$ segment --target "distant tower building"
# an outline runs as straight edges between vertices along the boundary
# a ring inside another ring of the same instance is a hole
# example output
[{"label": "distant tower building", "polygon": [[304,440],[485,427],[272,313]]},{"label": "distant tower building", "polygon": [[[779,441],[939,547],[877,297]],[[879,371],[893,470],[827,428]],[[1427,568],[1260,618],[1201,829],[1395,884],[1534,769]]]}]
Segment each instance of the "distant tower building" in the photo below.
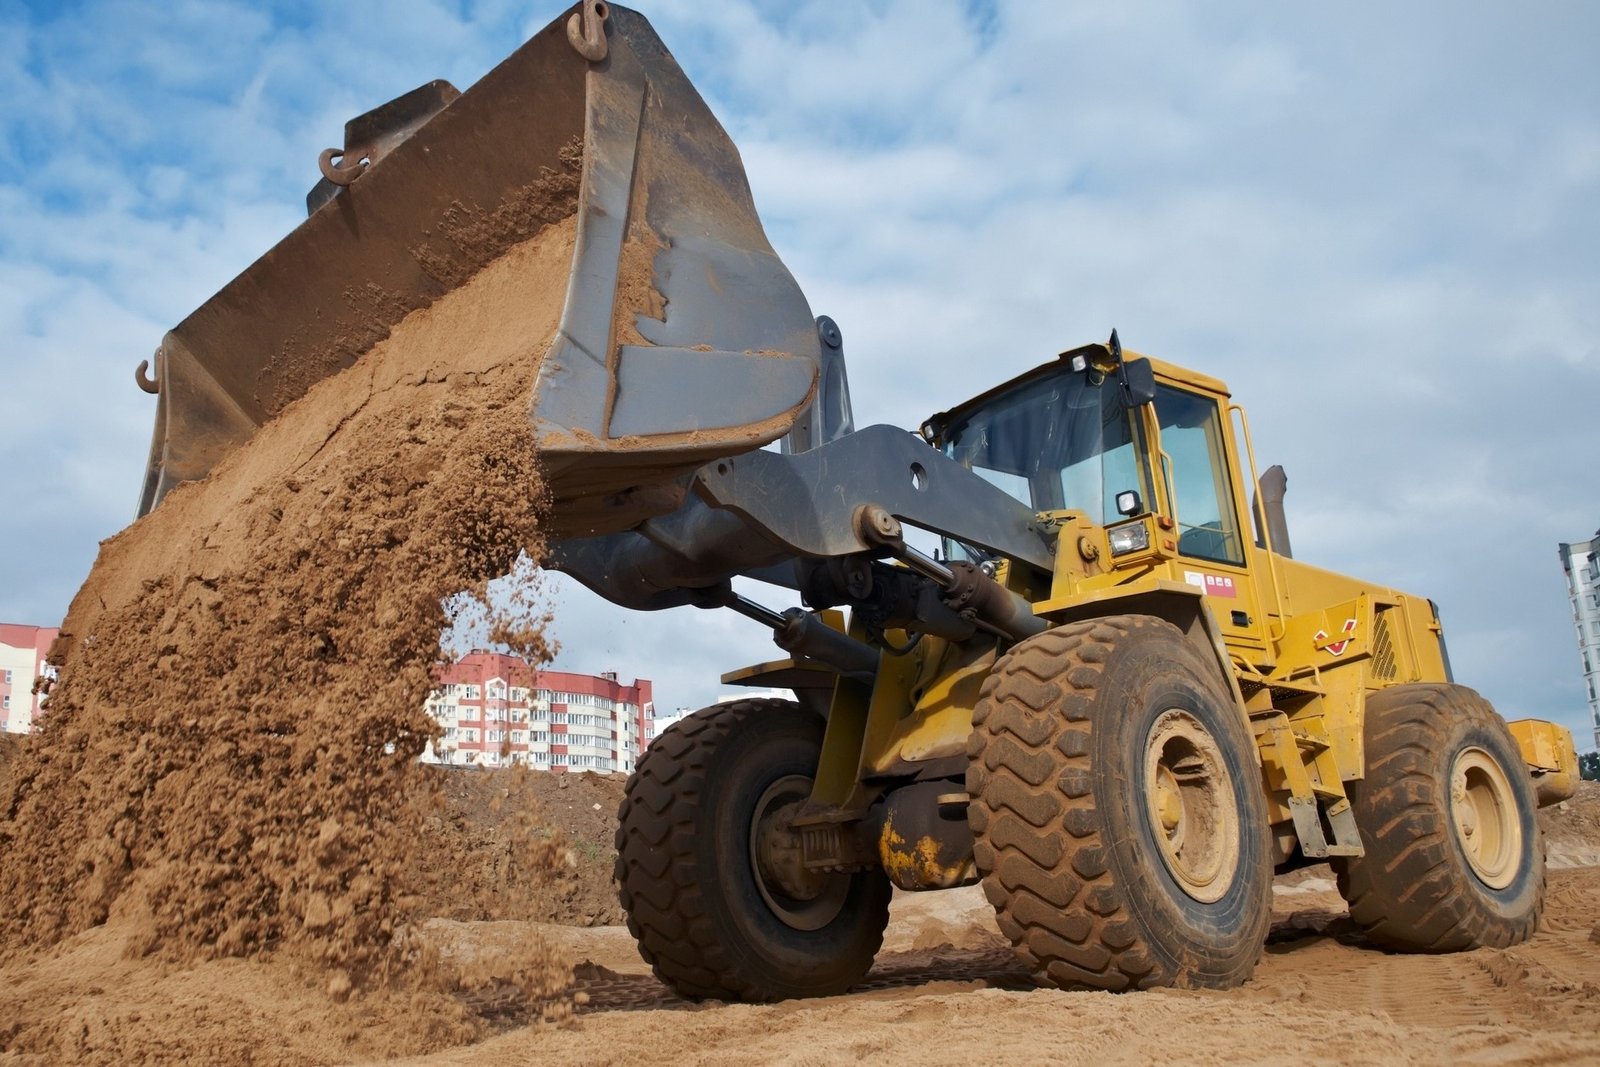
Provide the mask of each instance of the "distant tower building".
[{"label": "distant tower building", "polygon": [[422,756],[425,762],[495,768],[516,764],[557,772],[577,770],[630,773],[652,727],[654,713],[652,683],[644,678],[624,686],[613,671],[596,676],[537,669],[513,655],[475,650],[438,674],[438,685],[426,702],[426,709],[439,725],[441,735]]},{"label": "distant tower building", "polygon": [[1600,750],[1600,530],[1590,541],[1559,544],[1559,553],[1567,579],[1583,666],[1596,748]]},{"label": "distant tower building", "polygon": [[53,678],[56,670],[45,662],[46,653],[59,632],[58,628],[0,623],[0,729],[14,733],[29,733],[33,728],[35,719],[41,712],[39,697],[35,692],[35,681],[40,677]]},{"label": "distant tower building", "polygon": [[[667,730],[673,727],[700,709],[685,707],[679,707],[669,714],[665,713],[656,715],[644,736],[644,748],[658,738]],[[796,698],[791,690],[768,689],[745,689],[720,695],[716,701],[718,705],[750,699],[777,699],[785,701],[792,701]]]},{"label": "distant tower building", "polygon": [[696,709],[685,707],[678,707],[672,713],[658,716],[653,719],[643,740],[643,744],[646,748],[663,733],[693,713]]}]

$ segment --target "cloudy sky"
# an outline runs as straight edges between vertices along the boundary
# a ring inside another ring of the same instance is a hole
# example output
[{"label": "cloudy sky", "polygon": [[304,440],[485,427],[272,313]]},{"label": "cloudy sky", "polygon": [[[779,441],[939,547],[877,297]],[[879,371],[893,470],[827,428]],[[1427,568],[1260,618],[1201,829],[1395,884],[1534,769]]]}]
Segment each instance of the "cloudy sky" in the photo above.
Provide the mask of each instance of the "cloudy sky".
[{"label": "cloudy sky", "polygon": [[[817,310],[838,319],[845,335],[858,421],[906,425],[1117,326],[1127,346],[1222,377],[1249,409],[1259,458],[1289,470],[1288,516],[1298,557],[1434,597],[1441,604],[1459,680],[1481,689],[1505,714],[1554,717],[1593,746],[1556,543],[1593,536],[1600,516],[1600,10],[1586,3],[1257,5],[1218,3],[1031,3],[977,0],[662,0],[645,11],[740,146],[770,236]],[[339,142],[344,120],[435,76],[465,88],[563,7],[539,0],[40,3],[0,4],[0,511],[0,621],[57,624],[103,539],[133,517],[155,404],[133,385],[132,369],[179,320],[299,222],[319,149]],[[761,629],[724,613],[628,614],[561,586],[558,666],[653,677],[662,706],[708,703],[721,669],[774,655]]]}]

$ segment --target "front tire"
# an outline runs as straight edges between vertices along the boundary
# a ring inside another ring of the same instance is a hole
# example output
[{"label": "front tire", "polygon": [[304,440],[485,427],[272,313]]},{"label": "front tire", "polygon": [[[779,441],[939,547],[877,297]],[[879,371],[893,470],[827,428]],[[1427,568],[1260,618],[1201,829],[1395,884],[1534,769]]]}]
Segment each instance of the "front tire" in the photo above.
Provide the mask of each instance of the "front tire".
[{"label": "front tire", "polygon": [[1395,686],[1367,697],[1364,730],[1367,764],[1366,777],[1347,786],[1366,854],[1335,863],[1338,886],[1349,905],[1352,919],[1373,943],[1406,952],[1443,952],[1518,944],[1534,932],[1542,909],[1545,886],[1544,853],[1532,787],[1515,742],[1500,715],[1474,690],[1445,683]]},{"label": "front tire", "polygon": [[1270,916],[1271,865],[1264,799],[1250,734],[1216,672],[1171,624],[1149,616],[1127,615],[1060,626],[1015,645],[986,681],[974,717],[967,782],[977,864],[999,925],[1029,968],[1058,985],[1115,990],[1169,986],[1228,988],[1248,979],[1263,949]]},{"label": "front tire", "polygon": [[870,968],[887,924],[891,886],[881,870],[824,874],[806,871],[798,862],[798,845],[784,817],[808,796],[820,755],[825,722],[790,701],[745,699],[700,710],[669,729],[649,746],[627,785],[618,820],[616,876],[630,929],[658,978],[686,997],[758,1002],[839,994],[858,982]]}]

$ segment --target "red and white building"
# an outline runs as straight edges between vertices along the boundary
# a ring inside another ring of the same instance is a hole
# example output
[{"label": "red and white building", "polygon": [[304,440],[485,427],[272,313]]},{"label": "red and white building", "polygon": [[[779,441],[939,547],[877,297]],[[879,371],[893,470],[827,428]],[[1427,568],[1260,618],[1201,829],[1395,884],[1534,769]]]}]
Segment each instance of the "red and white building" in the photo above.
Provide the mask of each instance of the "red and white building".
[{"label": "red and white building", "polygon": [[642,678],[624,686],[613,672],[596,676],[534,668],[518,656],[475,650],[439,674],[439,686],[428,698],[426,708],[443,732],[423,756],[425,762],[449,765],[497,767],[519,764],[555,772],[584,771],[631,773],[646,739],[651,736],[654,713],[652,683]]},{"label": "red and white building", "polygon": [[60,628],[0,623],[0,729],[14,733],[29,733],[41,711],[39,697],[34,691],[37,678],[54,678],[56,671],[44,659]]}]

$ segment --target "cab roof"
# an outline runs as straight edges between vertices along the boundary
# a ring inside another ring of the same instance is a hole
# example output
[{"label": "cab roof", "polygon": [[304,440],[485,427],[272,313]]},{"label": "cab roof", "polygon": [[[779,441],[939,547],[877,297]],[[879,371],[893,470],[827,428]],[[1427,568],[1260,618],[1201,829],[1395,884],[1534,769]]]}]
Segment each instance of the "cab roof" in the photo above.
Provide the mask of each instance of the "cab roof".
[{"label": "cab roof", "polygon": [[[1027,382],[1058,373],[1063,364],[1069,364],[1072,358],[1079,355],[1108,358],[1111,352],[1106,343],[1092,343],[1060,352],[1054,361],[1038,365],[947,410],[930,416],[922,425],[923,436],[930,441],[938,439],[947,427],[984,407],[992,400]],[[1123,348],[1123,361],[1143,358],[1149,361],[1157,380],[1226,398],[1232,396],[1228,388],[1220,379]]]}]

